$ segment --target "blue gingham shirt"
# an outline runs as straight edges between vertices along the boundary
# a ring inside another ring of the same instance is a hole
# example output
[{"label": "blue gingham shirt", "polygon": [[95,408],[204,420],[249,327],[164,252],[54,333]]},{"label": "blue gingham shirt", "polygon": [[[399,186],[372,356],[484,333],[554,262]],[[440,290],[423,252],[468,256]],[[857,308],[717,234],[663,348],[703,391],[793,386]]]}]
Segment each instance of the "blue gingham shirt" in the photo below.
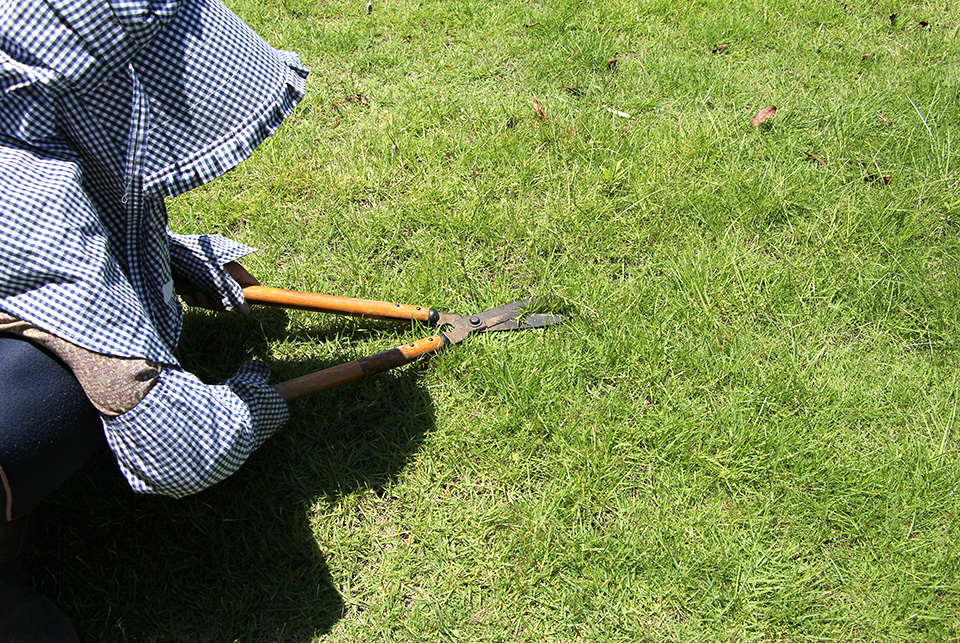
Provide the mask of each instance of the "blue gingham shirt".
[{"label": "blue gingham shirt", "polygon": [[160,378],[143,401],[131,411],[103,421],[107,440],[133,490],[177,497],[194,493],[228,476],[288,418],[286,404],[267,383],[268,368],[250,361],[220,385],[207,385],[181,368],[173,354],[180,333],[182,309],[173,289],[173,273],[216,295],[228,311],[243,303],[242,289],[224,272],[223,265],[254,250],[216,235],[176,235],[168,230],[163,199],[202,185],[234,167],[279,126],[304,94],[306,73],[295,54],[273,49],[217,0],[20,0],[0,6],[0,309],[78,345],[103,354],[149,359],[163,364]]}]

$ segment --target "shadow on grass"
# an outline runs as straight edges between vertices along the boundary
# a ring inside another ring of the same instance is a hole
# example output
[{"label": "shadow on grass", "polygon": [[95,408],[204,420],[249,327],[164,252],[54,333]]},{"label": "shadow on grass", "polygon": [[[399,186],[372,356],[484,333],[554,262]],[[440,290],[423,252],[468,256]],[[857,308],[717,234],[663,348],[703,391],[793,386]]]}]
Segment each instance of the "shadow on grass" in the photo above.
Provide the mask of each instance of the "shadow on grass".
[{"label": "shadow on grass", "polygon": [[[129,489],[108,452],[92,461],[42,506],[43,525],[29,561],[42,588],[64,608],[85,641],[309,641],[328,631],[341,617],[345,607],[310,523],[322,519],[323,511],[348,494],[384,489],[417,451],[434,421],[433,404],[418,383],[419,365],[413,365],[291,403],[291,421],[272,438],[231,478],[199,494],[180,500],[134,495]],[[220,363],[237,360],[228,346],[222,356],[207,335],[219,333],[219,321],[185,343],[187,348],[201,342],[204,358]],[[330,364],[276,365],[304,373]],[[239,334],[221,335],[234,341],[251,342],[250,328],[241,328]],[[279,329],[281,320],[274,319],[269,326]],[[258,325],[251,320],[240,327]]]}]

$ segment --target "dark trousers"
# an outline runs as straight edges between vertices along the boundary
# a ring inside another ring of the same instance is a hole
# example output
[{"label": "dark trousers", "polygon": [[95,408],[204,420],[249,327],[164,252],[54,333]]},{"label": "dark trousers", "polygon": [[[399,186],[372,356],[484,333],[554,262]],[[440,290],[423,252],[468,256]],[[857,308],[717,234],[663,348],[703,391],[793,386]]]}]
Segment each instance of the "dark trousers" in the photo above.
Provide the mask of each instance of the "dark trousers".
[{"label": "dark trousers", "polygon": [[71,372],[52,354],[19,337],[0,333],[0,479],[0,520],[14,520],[30,512],[105,445],[100,417]]}]

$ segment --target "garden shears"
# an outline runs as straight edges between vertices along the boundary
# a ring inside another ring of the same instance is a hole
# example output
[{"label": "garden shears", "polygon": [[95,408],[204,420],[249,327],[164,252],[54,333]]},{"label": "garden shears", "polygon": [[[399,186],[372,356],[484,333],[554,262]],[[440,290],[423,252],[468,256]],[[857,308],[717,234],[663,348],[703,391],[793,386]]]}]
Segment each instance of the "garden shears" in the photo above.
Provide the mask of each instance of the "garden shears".
[{"label": "garden shears", "polygon": [[344,297],[258,286],[244,287],[243,292],[247,302],[316,312],[331,313],[381,320],[405,320],[418,321],[431,326],[449,329],[404,345],[274,385],[276,389],[285,400],[292,400],[358,380],[366,376],[395,368],[411,362],[421,356],[461,342],[472,333],[520,330],[539,328],[561,322],[568,317],[560,315],[527,313],[536,303],[536,299],[524,299],[468,316],[439,312],[434,308]]}]

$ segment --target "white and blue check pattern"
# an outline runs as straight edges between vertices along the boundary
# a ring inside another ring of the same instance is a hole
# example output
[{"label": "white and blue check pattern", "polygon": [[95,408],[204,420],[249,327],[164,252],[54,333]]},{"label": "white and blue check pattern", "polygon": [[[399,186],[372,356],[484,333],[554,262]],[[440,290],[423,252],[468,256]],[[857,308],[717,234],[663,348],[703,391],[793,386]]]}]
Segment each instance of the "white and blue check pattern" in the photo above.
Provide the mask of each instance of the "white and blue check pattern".
[{"label": "white and blue check pattern", "polygon": [[[195,493],[228,477],[287,419],[286,406],[278,407],[276,393],[263,385],[270,373],[263,363],[250,361],[243,364],[235,376],[218,386],[205,385],[190,373],[180,370],[163,369],[159,380],[144,399],[134,409],[114,418],[104,418],[107,441],[117,458],[121,470],[134,491],[180,497]],[[231,424],[247,430],[226,430],[224,418],[232,418]],[[176,448],[171,449],[171,440],[175,440]]]},{"label": "white and blue check pattern", "polygon": [[168,230],[163,199],[202,185],[234,167],[279,126],[304,94],[306,71],[293,53],[275,50],[216,0],[20,0],[0,6],[0,309],[85,348],[105,354],[149,359],[163,364],[161,378],[144,401],[132,411],[104,422],[107,439],[133,489],[182,497],[228,476],[288,418],[285,403],[267,383],[267,367],[248,363],[222,385],[207,386],[181,368],[173,354],[180,332],[182,310],[172,288],[174,274],[219,297],[228,311],[243,303],[242,291],[222,266],[254,250],[216,235],[176,235]]}]

